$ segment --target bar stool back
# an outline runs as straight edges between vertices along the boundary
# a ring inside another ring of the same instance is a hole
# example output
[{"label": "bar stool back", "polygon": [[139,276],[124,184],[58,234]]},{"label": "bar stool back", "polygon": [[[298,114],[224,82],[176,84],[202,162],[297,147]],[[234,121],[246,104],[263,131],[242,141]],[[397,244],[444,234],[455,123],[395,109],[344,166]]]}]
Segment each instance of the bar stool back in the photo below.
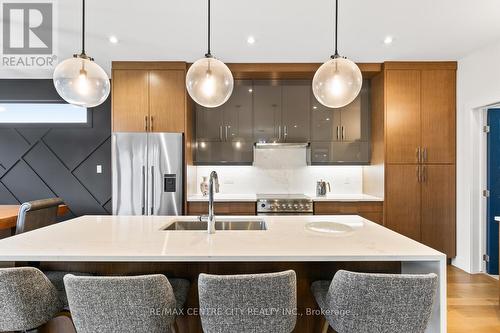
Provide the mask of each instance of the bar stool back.
[{"label": "bar stool back", "polygon": [[289,333],[294,329],[296,322],[296,308],[297,304],[296,287],[296,274],[292,270],[276,273],[240,275],[216,275],[200,274],[198,283],[199,293],[200,313],[203,331],[207,333],[216,332],[234,332]]},{"label": "bar stool back", "polygon": [[311,289],[318,304],[324,313],[328,324],[324,327],[323,332],[327,331],[329,325],[338,332],[378,332],[403,333],[412,332],[417,333],[425,331],[431,315],[438,283],[437,274],[414,275],[410,274],[381,274],[359,273],[340,270],[335,275],[332,281],[317,281],[312,284]]},{"label": "bar stool back", "polygon": [[82,333],[112,333],[116,332],[127,333],[145,332],[158,333],[171,332],[171,327],[174,323],[175,319],[176,300],[171,286],[167,278],[160,274],[126,277],[84,277],[69,274],[63,277],[72,316],[77,332]]},{"label": "bar stool back", "polygon": [[59,300],[57,290],[40,270],[32,267],[21,267],[17,268],[8,268],[0,269],[0,331],[26,331],[34,329],[44,324],[54,317],[62,308],[62,304]]}]

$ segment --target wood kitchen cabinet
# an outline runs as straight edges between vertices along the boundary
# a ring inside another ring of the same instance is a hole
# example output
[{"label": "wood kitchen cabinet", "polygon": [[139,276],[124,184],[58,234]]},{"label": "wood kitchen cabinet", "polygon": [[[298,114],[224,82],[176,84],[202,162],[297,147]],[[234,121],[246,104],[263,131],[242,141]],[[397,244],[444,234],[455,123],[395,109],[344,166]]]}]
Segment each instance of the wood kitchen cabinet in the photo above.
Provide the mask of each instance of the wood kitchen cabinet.
[{"label": "wood kitchen cabinet", "polygon": [[456,253],[455,237],[456,233],[456,210],[455,203],[456,199],[455,176],[456,176],[455,165],[449,164],[443,164],[439,165],[424,165],[420,166],[422,170],[421,191],[422,210],[421,213],[421,241],[425,244],[447,254],[450,257],[454,257]]},{"label": "wood kitchen cabinet", "polygon": [[363,217],[371,221],[381,224],[383,223],[383,202],[375,201],[343,202],[333,201],[319,201],[314,203],[314,215],[358,215]]},{"label": "wood kitchen cabinet", "polygon": [[112,129],[116,132],[171,132],[184,133],[186,129],[186,95],[185,82],[186,64],[177,62],[113,62],[112,75]]},{"label": "wood kitchen cabinet", "polygon": [[384,225],[394,230],[434,248],[452,257],[456,256],[455,176],[456,124],[456,62],[404,63],[384,63],[383,85],[379,85],[378,89],[383,89],[384,100],[383,104],[385,137],[385,192]]},{"label": "wood kitchen cabinet", "polygon": [[[256,215],[256,202],[215,202],[214,205],[215,214],[220,215]],[[208,202],[199,202],[189,201],[187,211],[189,215],[201,215],[208,214]]]},{"label": "wood kitchen cabinet", "polygon": [[122,132],[141,132],[147,130],[147,122],[149,114],[149,74],[147,70],[113,70],[112,83],[112,105],[113,131]]},{"label": "wood kitchen cabinet", "polygon": [[456,69],[441,69],[437,68],[428,69],[390,69],[385,71],[386,121],[386,163],[455,163],[456,109]]},{"label": "wood kitchen cabinet", "polygon": [[388,164],[386,167],[386,190],[384,199],[385,207],[385,226],[395,231],[420,242],[421,239],[421,188],[419,178],[419,165],[397,164]]}]

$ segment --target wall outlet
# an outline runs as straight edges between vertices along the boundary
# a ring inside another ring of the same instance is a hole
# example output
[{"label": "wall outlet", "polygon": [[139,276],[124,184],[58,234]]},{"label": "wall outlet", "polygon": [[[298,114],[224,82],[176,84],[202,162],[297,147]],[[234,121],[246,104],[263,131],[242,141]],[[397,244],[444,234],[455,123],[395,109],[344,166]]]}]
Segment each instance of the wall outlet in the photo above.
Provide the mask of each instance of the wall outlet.
[{"label": "wall outlet", "polygon": [[102,174],[102,165],[97,165],[96,168],[96,173],[98,174]]}]

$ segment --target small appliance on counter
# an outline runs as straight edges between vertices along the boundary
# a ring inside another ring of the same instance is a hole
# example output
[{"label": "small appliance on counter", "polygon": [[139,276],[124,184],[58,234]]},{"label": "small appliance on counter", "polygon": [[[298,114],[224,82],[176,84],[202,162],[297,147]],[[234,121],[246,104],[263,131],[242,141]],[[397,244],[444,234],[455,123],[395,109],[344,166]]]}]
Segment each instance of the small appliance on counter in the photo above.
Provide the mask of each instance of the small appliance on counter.
[{"label": "small appliance on counter", "polygon": [[321,197],[322,197],[326,196],[328,192],[331,192],[331,188],[330,183],[322,180],[318,181],[317,180],[316,189],[316,196]]},{"label": "small appliance on counter", "polygon": [[257,215],[313,215],[313,204],[312,199],[302,194],[257,194]]},{"label": "small appliance on counter", "polygon": [[183,168],[183,135],[176,133],[121,133],[113,132],[112,137],[112,207],[113,215],[182,215],[182,194],[183,184],[182,180]]}]

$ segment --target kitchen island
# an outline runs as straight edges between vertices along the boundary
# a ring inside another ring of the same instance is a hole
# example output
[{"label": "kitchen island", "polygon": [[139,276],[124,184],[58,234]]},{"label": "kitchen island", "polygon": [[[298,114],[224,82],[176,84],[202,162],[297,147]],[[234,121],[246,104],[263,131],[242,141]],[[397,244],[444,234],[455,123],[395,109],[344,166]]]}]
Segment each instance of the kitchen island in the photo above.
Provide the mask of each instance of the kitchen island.
[{"label": "kitchen island", "polygon": [[[199,229],[195,231],[163,230],[176,221],[193,221],[196,217],[182,216],[84,216],[31,232],[0,240],[0,261],[41,261],[44,268],[94,272],[100,274],[129,274],[162,272],[171,277],[185,277],[191,280],[192,286],[187,307],[197,307],[196,279],[199,273],[232,274],[269,272],[288,269],[293,269],[297,272],[298,310],[297,332],[309,332],[320,331],[320,316],[307,315],[307,309],[317,308],[309,290],[310,283],[319,279],[331,279],[338,269],[344,269],[367,272],[436,273],[440,278],[439,288],[428,332],[446,332],[446,255],[358,216],[339,216],[291,216],[225,217],[218,220],[229,219],[233,221],[264,220],[266,230],[219,230],[213,235]],[[347,226],[343,231],[321,232],[309,230],[306,226],[311,222],[328,222],[332,221]],[[198,318],[186,315],[179,329],[184,332],[197,332],[200,328]]]}]

